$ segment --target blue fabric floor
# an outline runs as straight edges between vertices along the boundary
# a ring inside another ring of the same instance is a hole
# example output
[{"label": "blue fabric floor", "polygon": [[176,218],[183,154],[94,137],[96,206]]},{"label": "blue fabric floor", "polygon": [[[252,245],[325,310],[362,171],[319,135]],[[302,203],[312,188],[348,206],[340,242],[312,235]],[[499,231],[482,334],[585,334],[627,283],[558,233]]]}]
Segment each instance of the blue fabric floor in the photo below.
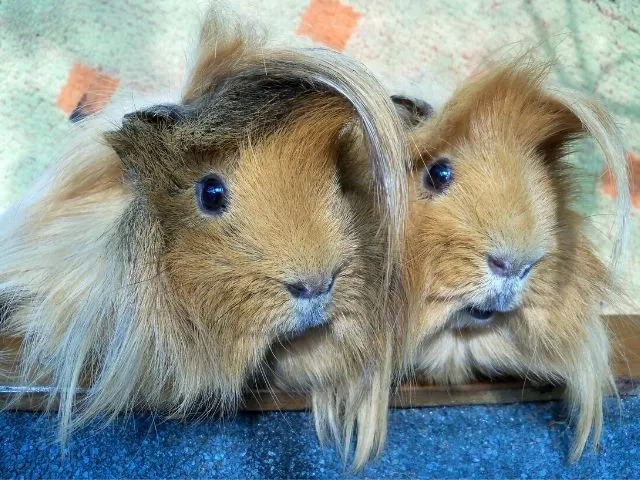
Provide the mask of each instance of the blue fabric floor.
[{"label": "blue fabric floor", "polygon": [[[234,419],[223,421],[213,419],[186,423],[154,420],[150,415],[139,415],[127,422],[120,422],[100,431],[85,430],[72,438],[63,459],[55,442],[55,416],[20,413],[0,413],[0,430],[2,450],[0,457],[0,478],[49,478],[56,477],[94,478],[213,477],[236,478],[332,478],[345,476],[340,460],[332,449],[319,447],[315,437],[312,419],[308,412],[238,414]],[[640,478],[640,396],[622,400],[622,411],[612,399],[607,402],[606,424],[600,453],[587,452],[580,462],[570,466],[565,463],[571,432],[563,422],[563,406],[556,402],[504,405],[427,408],[391,411],[388,443],[385,453],[362,472],[361,477],[427,478],[494,477],[525,478]]]}]

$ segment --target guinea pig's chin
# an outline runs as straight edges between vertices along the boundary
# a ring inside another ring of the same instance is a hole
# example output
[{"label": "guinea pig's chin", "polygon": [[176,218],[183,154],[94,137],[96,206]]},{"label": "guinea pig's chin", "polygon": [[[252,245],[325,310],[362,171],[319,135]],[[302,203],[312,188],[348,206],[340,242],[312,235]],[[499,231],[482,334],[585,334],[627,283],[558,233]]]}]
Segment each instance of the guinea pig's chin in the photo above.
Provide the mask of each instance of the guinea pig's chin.
[{"label": "guinea pig's chin", "polygon": [[286,323],[286,335],[291,336],[297,336],[302,334],[311,329],[323,326],[329,322],[331,317],[330,312],[330,300],[327,295],[310,300],[300,300],[294,301],[291,311],[291,315],[289,319]]}]

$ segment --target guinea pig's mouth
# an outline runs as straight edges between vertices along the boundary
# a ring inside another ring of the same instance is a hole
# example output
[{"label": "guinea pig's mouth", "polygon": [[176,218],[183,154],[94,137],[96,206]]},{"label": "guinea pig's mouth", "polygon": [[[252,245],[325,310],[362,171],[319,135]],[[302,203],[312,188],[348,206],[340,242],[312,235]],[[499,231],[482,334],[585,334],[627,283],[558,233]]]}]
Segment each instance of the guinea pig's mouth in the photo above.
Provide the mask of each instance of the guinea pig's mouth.
[{"label": "guinea pig's mouth", "polygon": [[485,320],[485,321],[490,319],[497,313],[496,310],[486,310],[470,306],[463,309],[462,311],[468,315],[475,319],[481,320]]},{"label": "guinea pig's mouth", "polygon": [[510,313],[517,309],[521,303],[520,293],[522,289],[512,286],[507,286],[503,285],[501,289],[497,292],[493,293],[480,302],[476,301],[462,306],[461,313],[465,314],[464,316],[480,323],[488,323],[497,313]]},{"label": "guinea pig's mouth", "polygon": [[486,328],[492,325],[500,311],[493,309],[486,309],[473,305],[469,305],[457,311],[457,315],[454,315],[449,326],[455,330]]},{"label": "guinea pig's mouth", "polygon": [[475,305],[468,305],[460,310],[456,320],[453,325],[455,328],[476,327],[484,327],[492,324],[498,315],[503,314],[508,314],[518,309],[518,305],[514,305],[509,308],[488,308]]}]

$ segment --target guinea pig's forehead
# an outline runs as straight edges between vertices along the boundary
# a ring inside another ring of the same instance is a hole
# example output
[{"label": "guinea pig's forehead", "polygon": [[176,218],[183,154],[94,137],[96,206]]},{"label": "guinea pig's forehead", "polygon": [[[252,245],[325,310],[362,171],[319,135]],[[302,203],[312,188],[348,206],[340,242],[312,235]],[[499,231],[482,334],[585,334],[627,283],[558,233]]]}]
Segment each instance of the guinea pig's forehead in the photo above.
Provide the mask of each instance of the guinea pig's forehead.
[{"label": "guinea pig's forehead", "polygon": [[191,103],[192,114],[189,120],[182,125],[180,134],[184,141],[197,145],[205,143],[224,143],[244,138],[249,135],[253,137],[268,135],[281,127],[283,122],[291,119],[295,112],[300,113],[300,106],[321,93],[295,82],[278,81],[267,77],[261,76],[246,75],[240,78],[229,78],[212,91],[197,98]]},{"label": "guinea pig's forehead", "polygon": [[497,171],[503,169],[514,170],[518,170],[524,167],[531,162],[531,156],[522,145],[508,139],[495,136],[494,137],[468,138],[455,144],[455,148],[451,149],[452,155],[461,165],[473,167],[486,168],[491,168]]}]

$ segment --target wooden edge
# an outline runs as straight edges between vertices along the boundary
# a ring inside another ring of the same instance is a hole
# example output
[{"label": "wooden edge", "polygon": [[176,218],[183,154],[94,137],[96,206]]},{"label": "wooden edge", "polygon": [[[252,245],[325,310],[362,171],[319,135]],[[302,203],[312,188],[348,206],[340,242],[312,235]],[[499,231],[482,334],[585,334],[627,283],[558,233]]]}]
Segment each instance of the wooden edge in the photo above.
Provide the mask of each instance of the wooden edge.
[{"label": "wooden edge", "polygon": [[[402,385],[391,399],[391,407],[396,408],[407,408],[433,406],[512,403],[556,400],[563,397],[564,387],[546,385],[538,386],[519,380],[505,379],[491,382],[481,382],[463,385]],[[621,396],[630,395],[640,395],[640,316],[611,316],[605,318],[616,344],[616,351],[614,367],[618,389]],[[296,411],[310,409],[309,401],[303,396],[276,390],[253,390],[248,393],[239,411],[257,412],[270,411]],[[0,407],[16,410],[39,411],[56,408],[57,404],[46,405],[45,398],[52,391],[51,387],[25,387],[6,382],[0,382]]]}]

